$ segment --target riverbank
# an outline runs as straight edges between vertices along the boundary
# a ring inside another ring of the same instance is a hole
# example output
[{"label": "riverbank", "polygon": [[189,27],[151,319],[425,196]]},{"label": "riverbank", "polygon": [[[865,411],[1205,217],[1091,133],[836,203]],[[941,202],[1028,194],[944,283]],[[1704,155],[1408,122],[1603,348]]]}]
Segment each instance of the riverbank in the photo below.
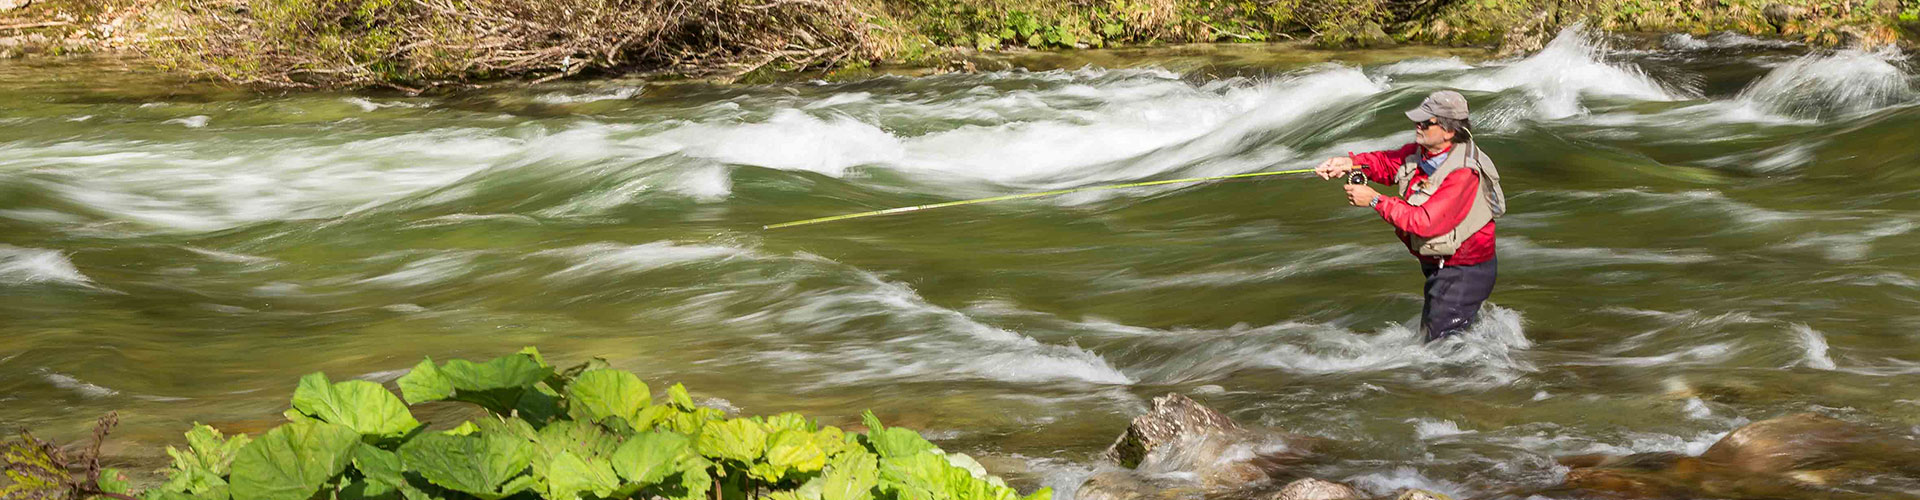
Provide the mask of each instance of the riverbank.
[{"label": "riverbank", "polygon": [[478,2],[299,0],[4,0],[0,10],[0,56],[116,51],[140,54],[152,65],[196,77],[262,87],[393,87],[409,90],[500,81],[541,81],[578,76],[636,75],[651,78],[702,78],[727,82],[793,72],[857,72],[879,65],[930,67],[944,71],[973,71],[981,54],[1189,43],[1294,41],[1316,48],[1373,48],[1412,43],[1483,48],[1503,57],[1537,50],[1564,27],[1578,23],[1609,32],[1738,33],[1825,46],[1872,47],[1909,44],[1919,30],[1920,7],[1891,0],[1747,0],[1658,2],[1643,0],[1524,0],[1520,1],[1372,0],[1241,2],[1214,0],[1098,0],[1078,2],[1019,0],[833,0],[617,2],[491,0]]}]

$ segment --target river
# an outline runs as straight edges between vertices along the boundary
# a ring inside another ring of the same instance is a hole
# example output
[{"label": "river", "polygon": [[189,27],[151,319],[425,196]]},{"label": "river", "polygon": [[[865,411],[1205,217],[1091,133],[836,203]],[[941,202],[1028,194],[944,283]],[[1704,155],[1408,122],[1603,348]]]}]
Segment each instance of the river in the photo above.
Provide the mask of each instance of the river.
[{"label": "river", "polygon": [[[1470,498],[1558,482],[1555,455],[1702,450],[1739,424],[1806,410],[1920,434],[1920,100],[1910,66],[1898,52],[1822,51],[1729,35],[1674,36],[1638,49],[1574,31],[1527,58],[1488,61],[1478,52],[1423,49],[1341,52],[1274,46],[1090,52],[1099,65],[740,86],[600,80],[411,97],[389,93],[254,93],[196,85],[99,62],[0,62],[0,414],[0,424],[76,439],[95,416],[117,409],[124,423],[110,451],[125,462],[154,463],[194,420],[254,431],[274,422],[302,373],[391,381],[423,356],[491,358],[531,344],[563,363],[602,356],[660,388],[682,381],[708,403],[755,414],[797,410],[846,426],[865,409],[981,460],[1022,487],[1071,488],[1099,466],[1097,455],[1158,394],[1185,392],[1241,421],[1337,441],[1307,472],[1379,493],[1412,485]],[[1345,206],[1339,183],[1299,177],[1105,191],[764,231],[763,224],[889,207],[1113,183],[1310,167],[1327,156],[1400,146],[1413,136],[1402,112],[1440,88],[1462,89],[1474,107],[1477,138],[1499,165],[1512,211],[1499,222],[1500,283],[1479,325],[1459,340],[1423,347],[1412,328],[1421,305],[1419,268],[1373,212]]]}]

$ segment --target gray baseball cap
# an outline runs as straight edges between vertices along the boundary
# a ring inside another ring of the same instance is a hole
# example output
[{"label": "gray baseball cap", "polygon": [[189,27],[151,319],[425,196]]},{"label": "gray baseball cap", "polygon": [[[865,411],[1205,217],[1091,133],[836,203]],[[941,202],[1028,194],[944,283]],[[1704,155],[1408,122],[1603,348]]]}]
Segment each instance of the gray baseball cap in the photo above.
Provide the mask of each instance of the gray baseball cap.
[{"label": "gray baseball cap", "polygon": [[1425,122],[1437,116],[1458,120],[1466,120],[1469,115],[1467,100],[1459,92],[1448,90],[1432,92],[1417,108],[1407,111],[1406,116],[1417,122]]}]

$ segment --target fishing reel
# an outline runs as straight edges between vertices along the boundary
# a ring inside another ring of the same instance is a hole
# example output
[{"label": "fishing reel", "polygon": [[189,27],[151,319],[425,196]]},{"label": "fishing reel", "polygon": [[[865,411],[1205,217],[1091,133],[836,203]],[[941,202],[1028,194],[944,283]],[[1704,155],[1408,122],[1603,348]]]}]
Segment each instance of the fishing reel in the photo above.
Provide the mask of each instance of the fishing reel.
[{"label": "fishing reel", "polygon": [[1350,171],[1347,176],[1347,183],[1353,185],[1365,185],[1368,181],[1367,177],[1362,173],[1357,171]]}]

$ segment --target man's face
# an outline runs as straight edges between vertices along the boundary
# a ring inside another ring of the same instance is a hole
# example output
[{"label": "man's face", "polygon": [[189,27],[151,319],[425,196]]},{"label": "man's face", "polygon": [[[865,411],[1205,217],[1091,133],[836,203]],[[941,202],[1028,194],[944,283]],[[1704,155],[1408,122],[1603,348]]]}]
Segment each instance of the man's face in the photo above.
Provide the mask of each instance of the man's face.
[{"label": "man's face", "polygon": [[1432,148],[1441,146],[1452,140],[1455,133],[1447,130],[1443,127],[1438,125],[1437,121],[1433,119],[1423,122],[1415,122],[1416,138],[1416,143],[1424,147]]}]

